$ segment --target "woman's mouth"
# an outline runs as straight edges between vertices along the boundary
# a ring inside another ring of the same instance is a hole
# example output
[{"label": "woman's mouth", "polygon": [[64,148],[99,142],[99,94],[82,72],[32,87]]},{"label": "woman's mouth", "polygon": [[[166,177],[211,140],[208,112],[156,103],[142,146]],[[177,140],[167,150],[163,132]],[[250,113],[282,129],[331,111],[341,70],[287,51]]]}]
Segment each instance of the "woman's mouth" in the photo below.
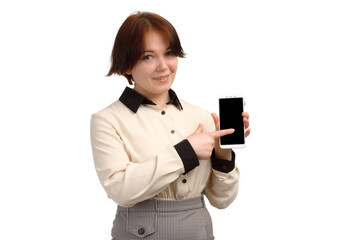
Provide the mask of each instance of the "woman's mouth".
[{"label": "woman's mouth", "polygon": [[166,75],[161,76],[157,77],[152,78],[157,81],[164,82],[168,80],[169,78],[169,74],[167,75]]}]

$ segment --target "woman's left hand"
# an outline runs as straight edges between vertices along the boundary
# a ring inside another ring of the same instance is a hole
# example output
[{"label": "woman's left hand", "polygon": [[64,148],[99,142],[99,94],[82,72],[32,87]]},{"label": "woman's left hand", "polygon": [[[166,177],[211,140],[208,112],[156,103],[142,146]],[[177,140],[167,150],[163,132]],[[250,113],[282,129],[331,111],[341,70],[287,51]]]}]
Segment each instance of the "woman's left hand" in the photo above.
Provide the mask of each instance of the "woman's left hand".
[{"label": "woman's left hand", "polygon": [[[224,149],[220,148],[220,144],[218,139],[215,139],[215,154],[217,158],[222,159],[231,160],[232,156],[231,149]],[[242,115],[245,128],[245,137],[248,137],[251,131],[251,130],[249,127],[250,123],[249,122],[249,115],[247,112],[243,112]],[[219,130],[219,118],[215,113],[211,113],[212,116],[215,124],[216,130]]]}]

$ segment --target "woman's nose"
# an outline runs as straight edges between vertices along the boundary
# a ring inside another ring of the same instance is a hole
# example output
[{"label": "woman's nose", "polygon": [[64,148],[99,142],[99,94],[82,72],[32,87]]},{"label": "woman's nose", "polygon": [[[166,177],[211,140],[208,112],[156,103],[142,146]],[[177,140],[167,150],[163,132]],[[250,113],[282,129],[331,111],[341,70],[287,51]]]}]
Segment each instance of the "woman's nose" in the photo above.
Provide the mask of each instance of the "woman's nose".
[{"label": "woman's nose", "polygon": [[167,69],[168,65],[166,61],[166,58],[165,60],[162,56],[161,59],[160,57],[157,65],[157,69],[155,70],[160,71],[162,71],[166,69]]}]

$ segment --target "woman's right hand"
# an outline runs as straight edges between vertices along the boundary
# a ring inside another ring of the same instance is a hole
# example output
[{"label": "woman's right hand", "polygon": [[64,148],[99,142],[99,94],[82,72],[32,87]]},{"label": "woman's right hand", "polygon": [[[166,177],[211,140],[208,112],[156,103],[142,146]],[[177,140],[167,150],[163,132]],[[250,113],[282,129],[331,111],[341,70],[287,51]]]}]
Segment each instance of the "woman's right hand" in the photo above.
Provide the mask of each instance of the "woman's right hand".
[{"label": "woman's right hand", "polygon": [[209,159],[215,146],[215,141],[216,141],[221,137],[230,134],[234,133],[234,129],[230,129],[218,130],[213,132],[207,133],[203,133],[203,126],[204,125],[200,124],[199,125],[195,132],[188,137],[187,138],[187,139],[193,148],[199,160]]}]

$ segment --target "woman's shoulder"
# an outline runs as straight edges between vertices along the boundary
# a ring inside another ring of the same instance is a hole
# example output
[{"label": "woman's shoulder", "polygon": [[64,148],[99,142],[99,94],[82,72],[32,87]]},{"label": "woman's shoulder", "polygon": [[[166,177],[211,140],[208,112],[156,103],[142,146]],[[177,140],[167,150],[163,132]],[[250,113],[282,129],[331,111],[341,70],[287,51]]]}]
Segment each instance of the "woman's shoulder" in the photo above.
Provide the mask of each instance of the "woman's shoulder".
[{"label": "woman's shoulder", "polygon": [[119,113],[123,112],[124,105],[118,100],[117,100],[106,107],[92,114],[92,117],[101,117],[105,118],[118,117],[122,114]]},{"label": "woman's shoulder", "polygon": [[188,116],[193,116],[198,122],[203,124],[204,128],[204,132],[209,132],[214,131],[214,124],[213,119],[210,112],[200,107],[182,100],[180,100],[181,103],[183,107],[183,110],[186,111]]},{"label": "woman's shoulder", "polygon": [[206,112],[207,111],[202,108],[196,105],[190,103],[184,100],[180,99],[180,102],[184,110],[193,110],[202,112]]},{"label": "woman's shoulder", "polygon": [[196,105],[190,103],[181,99],[180,100],[180,101],[184,111],[194,112],[192,113],[200,115],[204,118],[208,120],[210,118],[211,120],[211,113],[208,111]]}]

